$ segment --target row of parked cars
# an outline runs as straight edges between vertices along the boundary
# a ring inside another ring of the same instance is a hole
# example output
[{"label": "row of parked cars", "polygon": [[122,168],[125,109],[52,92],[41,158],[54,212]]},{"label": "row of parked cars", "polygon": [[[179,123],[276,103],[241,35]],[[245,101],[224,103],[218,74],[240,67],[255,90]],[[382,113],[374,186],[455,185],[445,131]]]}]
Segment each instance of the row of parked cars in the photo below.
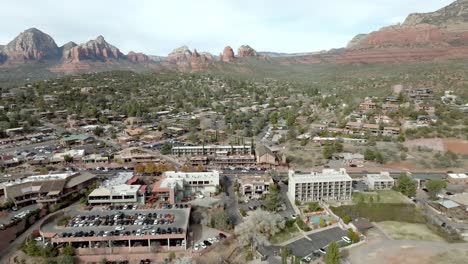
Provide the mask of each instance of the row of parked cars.
[{"label": "row of parked cars", "polygon": [[222,234],[224,233],[219,233],[218,236],[212,237],[214,238],[209,238],[206,240],[204,240],[194,245],[193,249],[196,251],[200,250],[201,249],[205,249],[210,246],[214,244],[219,242],[221,240],[226,238],[226,235]]},{"label": "row of parked cars", "polygon": [[174,223],[175,216],[174,214],[150,213],[145,214],[143,213],[136,213],[132,215],[128,214],[125,214],[121,212],[117,212],[116,214],[112,215],[98,216],[100,215],[81,216],[77,216],[70,220],[66,227],[74,227],[97,226],[111,226],[134,225],[165,225]]},{"label": "row of parked cars", "polygon": [[163,204],[156,208],[163,209],[173,209],[171,208],[177,209],[181,209],[190,207],[187,205],[189,204],[177,204],[173,205],[169,204]]},{"label": "row of parked cars", "polygon": [[132,205],[111,205],[108,207],[106,208],[109,210],[115,211],[115,210],[119,211],[120,210],[136,210],[138,207],[138,205],[134,204]]},{"label": "row of parked cars", "polygon": [[113,231],[92,231],[94,230],[88,231],[66,232],[61,233],[61,237],[97,237],[118,236],[132,236],[130,235],[137,236],[150,235],[173,234],[181,234],[185,231],[181,228],[173,227],[159,227],[156,229],[149,230],[153,227],[148,226],[141,229],[130,231],[126,231],[118,227]]},{"label": "row of parked cars", "polygon": [[14,215],[11,219],[13,221],[25,218],[31,211],[29,210],[25,210],[27,211],[24,211]]}]

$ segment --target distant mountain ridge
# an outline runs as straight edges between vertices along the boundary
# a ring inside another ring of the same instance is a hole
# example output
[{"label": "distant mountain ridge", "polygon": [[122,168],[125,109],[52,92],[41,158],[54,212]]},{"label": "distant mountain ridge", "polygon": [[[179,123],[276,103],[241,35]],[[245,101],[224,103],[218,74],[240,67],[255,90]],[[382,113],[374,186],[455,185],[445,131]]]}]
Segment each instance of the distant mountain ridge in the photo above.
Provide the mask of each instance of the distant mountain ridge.
[{"label": "distant mountain ridge", "polygon": [[226,46],[218,56],[184,46],[175,49],[167,56],[156,56],[132,51],[124,55],[119,48],[109,43],[101,36],[82,44],[78,44],[71,41],[59,47],[51,36],[35,28],[31,28],[21,33],[6,45],[0,45],[0,70],[27,65],[31,68],[38,62],[37,67],[48,67],[43,70],[58,73],[70,73],[118,69],[142,69],[159,70],[164,69],[186,71],[200,71],[214,69],[218,71],[230,71],[236,67],[241,71],[244,66],[254,60],[266,60],[270,63],[276,63],[284,65],[293,64],[318,64],[323,63],[334,64],[411,62],[425,60],[464,59],[468,58],[468,0],[458,0],[449,5],[434,12],[410,14],[402,24],[388,26],[367,34],[360,34],[351,39],[345,48],[333,49],[326,51],[295,53],[259,52],[247,44],[238,47],[236,54],[231,46]]}]

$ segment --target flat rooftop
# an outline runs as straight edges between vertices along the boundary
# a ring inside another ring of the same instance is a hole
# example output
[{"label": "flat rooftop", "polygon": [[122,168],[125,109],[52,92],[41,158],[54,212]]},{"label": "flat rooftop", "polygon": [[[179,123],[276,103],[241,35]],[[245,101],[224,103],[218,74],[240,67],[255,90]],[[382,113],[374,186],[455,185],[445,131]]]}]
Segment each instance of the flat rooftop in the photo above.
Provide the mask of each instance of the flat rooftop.
[{"label": "flat rooftop", "polygon": [[120,172],[115,175],[115,176],[108,179],[103,182],[100,187],[102,187],[109,188],[109,187],[122,185],[124,184],[133,177],[133,172]]},{"label": "flat rooftop", "polygon": [[463,173],[450,173],[447,175],[451,178],[456,179],[468,179],[468,175],[467,175]]},{"label": "flat rooftop", "polygon": [[297,182],[323,182],[346,181],[352,181],[352,178],[348,175],[344,169],[340,169],[339,171],[332,169],[325,169],[321,171],[323,172],[313,172],[309,174],[297,173],[297,174],[293,171],[289,171],[289,178]]},{"label": "flat rooftop", "polygon": [[118,211],[114,210],[108,210],[100,211],[96,210],[88,211],[75,211],[67,212],[67,215],[71,217],[72,221],[80,217],[98,216],[101,219],[105,219],[107,215],[110,219],[114,219],[114,216],[119,213],[123,213],[127,217],[131,217],[135,218],[139,215],[147,216],[149,213],[153,214],[171,215],[173,219],[173,223],[161,224],[154,224],[152,223],[147,225],[141,224],[134,224],[134,221],[127,225],[114,223],[113,225],[104,225],[104,220],[98,225],[89,226],[85,225],[80,227],[64,226],[58,226],[57,221],[60,217],[42,226],[40,231],[44,233],[55,233],[54,237],[56,242],[75,241],[90,241],[88,240],[104,241],[111,240],[109,236],[105,237],[101,236],[83,237],[62,237],[62,233],[76,233],[81,231],[86,232],[92,231],[96,234],[100,232],[106,232],[115,231],[117,226],[122,226],[125,228],[123,232],[129,231],[130,232],[141,230],[146,226],[148,226],[145,231],[151,232],[151,230],[159,228],[182,228],[182,234],[153,235],[139,236],[133,234],[127,235],[121,235],[113,237],[113,240],[140,239],[146,239],[149,237],[153,239],[163,238],[169,236],[185,236],[189,225],[190,207],[186,208],[160,209],[150,209],[122,210]]},{"label": "flat rooftop", "polygon": [[63,180],[71,176],[78,174],[78,172],[68,172],[66,173],[49,174],[41,175],[34,175],[19,179],[10,182],[6,182],[5,181],[4,186],[10,186],[23,183],[30,182],[48,181],[51,180]]},{"label": "flat rooftop", "polygon": [[394,179],[390,176],[389,172],[382,172],[378,174],[367,174],[367,178],[370,179],[377,180],[390,181],[394,181]]}]

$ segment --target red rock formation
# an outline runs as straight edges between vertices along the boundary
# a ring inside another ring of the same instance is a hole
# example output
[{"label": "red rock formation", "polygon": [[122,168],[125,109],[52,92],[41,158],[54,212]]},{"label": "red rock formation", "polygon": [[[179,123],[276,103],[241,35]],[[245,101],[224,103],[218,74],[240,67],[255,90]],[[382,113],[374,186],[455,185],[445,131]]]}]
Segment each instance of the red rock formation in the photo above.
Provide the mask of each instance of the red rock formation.
[{"label": "red rock formation", "polygon": [[99,36],[94,40],[88,41],[87,43],[79,45],[80,46],[73,47],[64,59],[71,62],[77,62],[83,60],[93,60],[106,61],[112,59],[121,59],[126,57],[121,53],[119,49],[111,45],[105,41],[104,37]]},{"label": "red rock formation", "polygon": [[246,57],[257,56],[257,52],[252,48],[248,45],[243,45],[238,48],[237,56],[240,58]]},{"label": "red rock formation", "polygon": [[55,59],[60,57],[60,53],[59,49],[54,40],[50,36],[35,28],[31,28],[23,32],[5,46],[3,50],[8,59],[32,60]]},{"label": "red rock formation", "polygon": [[150,58],[146,55],[142,53],[137,53],[132,51],[127,54],[127,59],[132,62],[136,63],[143,62],[149,62],[150,60]]},{"label": "red rock formation", "polygon": [[234,59],[234,54],[233,50],[230,46],[226,46],[223,50],[223,52],[220,56],[221,61],[228,62],[232,62]]}]

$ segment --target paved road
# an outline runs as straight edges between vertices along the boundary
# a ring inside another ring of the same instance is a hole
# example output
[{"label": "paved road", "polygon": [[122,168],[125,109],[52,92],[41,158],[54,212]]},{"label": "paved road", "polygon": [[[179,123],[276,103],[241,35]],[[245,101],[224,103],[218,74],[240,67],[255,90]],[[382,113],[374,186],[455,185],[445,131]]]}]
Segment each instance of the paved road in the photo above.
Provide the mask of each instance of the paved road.
[{"label": "paved road", "polygon": [[30,205],[20,208],[16,211],[10,211],[5,217],[1,217],[0,220],[0,224],[6,224],[10,222],[12,217],[20,213],[28,210],[32,211],[37,209],[38,207],[37,203],[36,204]]},{"label": "paved road", "polygon": [[5,148],[1,148],[0,150],[0,154],[6,153],[10,153],[18,151],[20,152],[22,151],[34,149],[36,147],[48,146],[57,144],[60,142],[57,140],[50,140],[52,141],[47,141],[38,143],[28,144],[20,146],[17,146]]},{"label": "paved road", "polygon": [[282,247],[287,247],[291,251],[293,255],[301,257],[310,256],[316,251],[320,248],[325,248],[330,242],[335,241],[341,246],[345,245],[344,241],[341,240],[341,237],[346,235],[346,232],[338,227],[333,227],[327,229],[312,233],[310,232],[306,235],[302,234],[302,238],[296,239],[298,238],[293,239],[288,243],[282,246],[264,246],[259,248],[260,252],[264,254],[269,256],[268,259],[277,254]]},{"label": "paved road", "polygon": [[290,201],[287,195],[288,187],[287,185],[282,182],[279,182],[280,193],[282,200],[281,198],[282,203],[286,205],[286,210],[278,212],[278,214],[282,215],[284,217],[289,217],[293,214],[296,214]]},{"label": "paved road", "polygon": [[0,264],[10,264],[9,260],[16,251],[17,250],[17,246],[21,243],[31,234],[33,230],[38,230],[42,220],[38,221],[37,221],[31,226],[26,230],[17,238],[5,249],[2,251],[0,251]]},{"label": "paved road", "polygon": [[235,195],[233,188],[233,180],[231,177],[223,176],[222,181],[225,191],[221,200],[221,204],[224,204],[227,212],[229,221],[233,224],[236,225],[242,222],[242,218],[239,213],[238,203],[237,203]]}]

